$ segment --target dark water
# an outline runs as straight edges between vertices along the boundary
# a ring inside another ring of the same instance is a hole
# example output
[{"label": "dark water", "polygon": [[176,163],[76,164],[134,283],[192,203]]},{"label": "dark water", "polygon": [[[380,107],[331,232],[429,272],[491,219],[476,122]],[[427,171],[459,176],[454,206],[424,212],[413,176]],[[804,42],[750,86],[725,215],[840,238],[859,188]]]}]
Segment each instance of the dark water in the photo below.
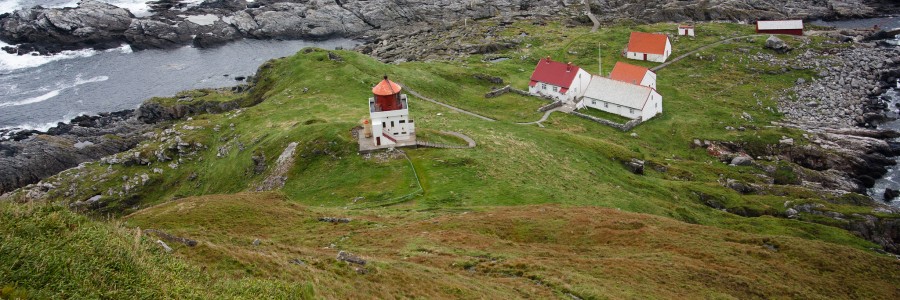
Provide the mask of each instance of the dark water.
[{"label": "dark water", "polygon": [[900,17],[885,17],[881,18],[859,19],[854,20],[834,21],[815,21],[811,24],[836,27],[837,28],[844,28],[867,29],[872,28],[876,25],[883,29],[887,29],[900,28]]},{"label": "dark water", "polygon": [[303,48],[312,46],[330,49],[337,47],[352,48],[357,42],[344,39],[317,42],[297,41],[265,41],[247,40],[235,42],[215,49],[200,49],[189,47],[172,50],[153,50],[133,52],[127,47],[100,52],[87,50],[72,52],[51,57],[18,57],[1,53],[0,58],[0,128],[10,128],[45,129],[59,121],[68,120],[80,114],[93,114],[135,108],[145,100],[154,96],[170,96],[180,91],[199,88],[224,87],[237,84],[233,77],[252,75],[260,65],[269,59],[291,55]]},{"label": "dark water", "polygon": [[[883,200],[884,191],[888,188],[896,190],[900,190],[900,164],[898,164],[889,168],[887,173],[883,177],[876,181],[875,186],[869,190],[869,194],[876,200]],[[883,96],[889,100],[889,104],[888,106],[892,111],[888,115],[889,117],[900,118],[900,114],[896,105],[900,103],[900,88],[896,88],[885,93]],[[900,131],[900,119],[877,126],[881,129],[886,129]],[[900,199],[896,199],[889,203],[893,206],[900,207]],[[894,140],[900,142],[900,138]]]},{"label": "dark water", "polygon": [[[900,28],[900,17],[886,17],[882,18],[862,19],[830,22],[817,21],[812,23],[818,25],[831,26],[839,28],[856,28],[865,29],[872,28],[876,25],[883,29],[888,29]],[[888,188],[896,190],[900,190],[900,164],[889,168],[888,173],[878,180],[873,188],[868,190],[869,195],[875,200],[882,201],[884,192]],[[893,111],[887,114],[895,118],[900,117],[896,104],[900,102],[900,86],[885,93],[884,98],[889,99],[889,108]],[[899,120],[880,125],[878,129],[888,129],[900,131],[900,120]],[[900,207],[900,199],[896,199],[889,203],[893,206]]]}]

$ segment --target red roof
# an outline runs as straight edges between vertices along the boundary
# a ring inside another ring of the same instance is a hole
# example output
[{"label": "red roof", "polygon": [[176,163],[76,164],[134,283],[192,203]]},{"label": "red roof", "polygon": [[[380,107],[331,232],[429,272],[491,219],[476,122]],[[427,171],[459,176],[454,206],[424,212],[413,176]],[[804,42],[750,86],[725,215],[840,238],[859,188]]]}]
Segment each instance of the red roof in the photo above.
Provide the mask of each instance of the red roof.
[{"label": "red roof", "polygon": [[553,61],[549,58],[544,58],[539,61],[531,77],[530,86],[534,86],[538,82],[546,83],[552,85],[562,87],[561,93],[565,93],[573,82],[580,68],[574,65]]},{"label": "red roof", "polygon": [[652,72],[647,68],[633,65],[621,62],[617,62],[610,76],[610,79],[640,85],[647,72]]},{"label": "red roof", "polygon": [[666,45],[668,40],[668,36],[664,34],[657,34],[638,32],[632,32],[630,38],[627,50],[629,52],[633,52],[653,54],[665,54]]},{"label": "red roof", "polygon": [[383,81],[382,81],[372,89],[373,94],[380,96],[387,96],[394,95],[400,92],[402,88],[397,84],[387,79],[387,76],[385,76]]}]

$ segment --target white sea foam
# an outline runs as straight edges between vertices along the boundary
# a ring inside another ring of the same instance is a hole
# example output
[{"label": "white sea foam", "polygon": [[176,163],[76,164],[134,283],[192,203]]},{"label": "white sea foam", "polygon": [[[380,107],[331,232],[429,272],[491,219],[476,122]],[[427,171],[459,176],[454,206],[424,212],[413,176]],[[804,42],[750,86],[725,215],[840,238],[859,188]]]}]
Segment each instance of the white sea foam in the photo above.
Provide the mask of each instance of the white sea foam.
[{"label": "white sea foam", "polygon": [[70,84],[61,86],[54,90],[48,92],[39,96],[32,97],[25,99],[17,101],[8,102],[0,103],[0,108],[4,107],[17,106],[32,104],[42,102],[53,98],[59,95],[61,91],[81,85],[89,83],[106,81],[110,78],[106,76],[98,76],[87,79],[81,79],[80,77],[76,77],[75,81]]},{"label": "white sea foam", "polygon": [[[40,1],[4,0],[0,0],[0,13],[11,12],[15,10],[29,7],[35,5],[39,5],[49,8],[76,7],[80,0],[62,1],[58,0],[44,1]],[[119,7],[127,9],[132,12],[135,16],[141,17],[151,15],[150,8],[147,4],[147,0],[99,0]],[[191,3],[195,1],[187,1]]]},{"label": "white sea foam", "polygon": [[20,6],[19,0],[0,0],[0,13],[5,13],[14,11],[14,10],[19,8]]},{"label": "white sea foam", "polygon": [[[48,56],[40,55],[32,55],[28,54],[24,55],[9,54],[4,51],[0,51],[0,71],[7,71],[19,69],[37,67],[55,61],[67,59],[87,57],[95,55],[101,51],[87,49],[82,50],[64,51],[60,53]],[[120,47],[107,50],[106,51],[111,52],[132,53],[132,48],[128,45],[124,45]],[[9,45],[0,41],[0,47],[9,46]]]},{"label": "white sea foam", "polygon": [[77,112],[75,113],[69,113],[65,114],[62,118],[56,121],[43,123],[27,123],[14,126],[9,126],[0,128],[0,131],[5,130],[10,130],[10,133],[20,131],[29,130],[46,131],[50,128],[55,126],[61,122],[68,122],[72,119],[78,116],[89,114],[86,112]]}]

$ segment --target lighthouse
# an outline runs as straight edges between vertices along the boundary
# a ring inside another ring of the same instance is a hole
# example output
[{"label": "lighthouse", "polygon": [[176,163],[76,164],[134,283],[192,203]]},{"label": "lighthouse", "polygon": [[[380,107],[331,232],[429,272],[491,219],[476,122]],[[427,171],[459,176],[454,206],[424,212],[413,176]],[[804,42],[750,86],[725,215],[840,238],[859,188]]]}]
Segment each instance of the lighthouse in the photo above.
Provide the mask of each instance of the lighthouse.
[{"label": "lighthouse", "polygon": [[415,127],[413,121],[410,117],[407,95],[401,93],[402,87],[384,76],[383,80],[372,89],[373,97],[369,98],[370,120],[364,123],[365,133],[360,139],[361,150],[389,148],[412,146],[416,144]]}]

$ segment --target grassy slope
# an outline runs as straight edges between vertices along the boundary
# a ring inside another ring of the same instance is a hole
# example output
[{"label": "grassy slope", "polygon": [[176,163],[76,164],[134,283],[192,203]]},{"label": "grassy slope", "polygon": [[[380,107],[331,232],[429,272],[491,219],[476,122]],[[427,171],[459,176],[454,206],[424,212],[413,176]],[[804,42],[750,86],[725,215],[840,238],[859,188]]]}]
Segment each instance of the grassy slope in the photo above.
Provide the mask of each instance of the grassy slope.
[{"label": "grassy slope", "polygon": [[[144,210],[125,218],[129,226],[165,228],[172,233],[199,239],[202,243],[195,248],[178,247],[178,255],[206,267],[220,277],[277,279],[287,282],[315,282],[316,295],[327,298],[482,298],[547,298],[572,294],[584,299],[675,298],[702,295],[712,298],[830,298],[834,296],[874,299],[891,299],[900,295],[894,284],[900,280],[900,262],[875,256],[848,247],[790,237],[761,236],[684,223],[669,219],[602,208],[548,205],[495,208],[459,213],[386,210],[348,212],[352,223],[334,224],[316,221],[321,216],[346,215],[346,210],[305,207],[275,194],[242,194],[181,199]],[[334,259],[338,250],[349,251],[368,260],[365,275],[356,274],[357,267]],[[302,266],[288,262],[300,258]],[[261,240],[259,247],[251,244],[256,238]]]},{"label": "grassy slope", "polygon": [[32,298],[37,299],[154,299],[173,298],[196,299],[247,299],[263,293],[278,298],[312,298],[313,290],[310,284],[251,278],[212,277],[197,266],[165,254],[148,237],[138,238],[136,230],[90,220],[63,207],[41,204],[23,205],[0,202],[0,264],[0,299]]},{"label": "grassy slope", "polygon": [[[454,210],[501,210],[501,215],[518,210],[488,207],[552,203],[587,207],[582,210],[597,211],[596,206],[669,217],[710,227],[683,226],[694,229],[689,235],[708,232],[785,241],[779,246],[794,250],[790,259],[807,260],[799,274],[824,277],[850,274],[807,256],[825,252],[852,257],[850,268],[869,266],[889,273],[876,284],[897,281],[886,261],[850,248],[786,237],[797,237],[864,249],[874,245],[837,228],[774,217],[744,218],[707,207],[698,198],[699,193],[712,196],[732,208],[774,212],[782,211],[785,200],[823,203],[834,208],[819,195],[797,188],[784,188],[782,195],[741,196],[718,183],[722,176],[755,183],[763,171],[754,167],[729,167],[688,146],[693,138],[745,141],[757,144],[774,143],[784,134],[803,142],[798,131],[764,127],[781,116],[771,111],[773,95],[799,77],[811,76],[803,70],[774,75],[753,71],[740,47],[759,52],[763,38],[724,45],[702,58],[690,58],[659,72],[659,86],[664,98],[664,114],[634,129],[638,137],[567,115],[553,115],[543,128],[517,125],[513,122],[537,120],[541,115],[534,110],[545,102],[511,94],[487,100],[481,96],[493,85],[471,77],[478,72],[502,77],[523,88],[538,58],[551,55],[558,60],[570,60],[587,68],[595,64],[597,41],[603,42],[605,72],[611,70],[632,28],[622,26],[589,33],[583,28],[565,28],[556,24],[538,28],[523,23],[520,31],[529,33],[528,46],[507,51],[513,59],[496,64],[484,63],[476,55],[463,62],[421,62],[387,65],[353,52],[337,51],[345,62],[329,61],[325,51],[313,51],[278,60],[260,74],[265,89],[253,93],[266,101],[236,113],[200,116],[172,127],[184,133],[184,141],[206,145],[195,156],[183,158],[176,169],[155,161],[150,167],[92,164],[50,179],[62,186],[52,197],[67,201],[83,200],[102,192],[108,205],[100,213],[124,214],[180,197],[234,193],[249,190],[266,175],[253,173],[251,156],[264,154],[270,166],[289,142],[300,142],[297,161],[282,192],[288,200],[326,212],[381,203],[418,189],[407,160],[365,159],[357,154],[348,130],[368,115],[364,104],[370,88],[384,73],[428,96],[500,120],[496,123],[478,120],[411,97],[412,113],[420,130],[453,130],[472,136],[480,145],[474,150],[407,150],[425,189],[425,194],[399,206],[350,213],[399,218],[394,228],[413,219],[449,217]],[[293,240],[278,241],[282,248],[260,257],[209,245],[177,251],[189,260],[225,273],[227,277],[279,277],[274,273],[294,251],[289,244],[305,243],[310,249],[327,245],[324,240],[306,241],[294,235]],[[168,210],[153,210],[135,218],[144,226],[171,230],[213,242],[246,243],[250,236],[217,227],[231,228],[233,219],[264,222],[269,214],[292,214],[309,209],[297,204],[240,218],[241,212],[225,212],[200,228],[193,219],[170,219]],[[623,295],[644,293],[651,279],[636,277],[630,288],[603,290],[588,288],[602,284],[594,270],[579,269],[578,274],[553,273],[557,292],[567,290],[583,295],[600,295],[612,291]],[[679,254],[692,258],[707,257],[726,261],[713,274],[696,280],[709,280],[741,270],[737,262],[729,265],[730,255],[749,253],[731,249],[735,244],[708,242]],[[702,38],[675,41],[675,55],[722,37],[752,32],[748,25],[712,24],[701,27]],[[667,168],[667,173],[649,169],[646,176],[632,175],[619,162],[636,157]],[[120,196],[107,194],[108,189],[121,187],[123,176],[130,178],[147,173],[151,181]],[[293,271],[288,275],[311,280],[347,276],[344,266],[325,267],[327,272],[309,273]],[[766,275],[784,271],[763,255],[746,257]],[[668,288],[677,294],[681,285],[692,286],[684,270],[675,272]],[[335,283],[318,291],[328,295],[352,293],[350,287]],[[149,158],[157,146],[170,142],[149,142],[136,151]],[[853,295],[851,290],[810,290],[797,293]],[[644,31],[663,31],[675,28],[671,23],[636,27]],[[513,242],[505,250],[527,260],[526,249]],[[291,221],[301,227],[318,229],[319,224],[305,217]],[[249,226],[260,232],[277,232],[280,223]],[[452,290],[472,281],[456,276],[445,286]],[[404,240],[398,235],[397,247],[415,247],[416,240]],[[534,223],[560,226],[552,220],[533,215]],[[357,248],[380,258],[378,246]],[[651,251],[645,241],[631,240],[635,248]],[[724,130],[725,126],[759,128],[741,132]],[[459,226],[460,235],[486,234]],[[524,233],[538,228],[509,222]],[[221,159],[216,154],[221,145],[232,149]],[[552,255],[564,255],[575,248],[560,248]],[[803,287],[802,275],[787,279]],[[507,285],[503,290],[511,295],[523,295]],[[799,250],[799,244],[827,250]],[[742,111],[754,116],[752,121],[740,118]],[[708,289],[712,293],[725,293],[722,287]],[[563,233],[553,238],[562,241],[570,238]],[[846,210],[868,210],[860,207],[837,207]],[[199,126],[203,129],[185,130],[185,125]],[[559,262],[560,273],[571,267]],[[154,167],[165,171],[162,175],[151,172]],[[430,276],[424,267],[418,277]],[[374,284],[358,277],[359,284]],[[741,295],[755,296],[748,288]],[[693,262],[683,259],[685,268]]]}]

